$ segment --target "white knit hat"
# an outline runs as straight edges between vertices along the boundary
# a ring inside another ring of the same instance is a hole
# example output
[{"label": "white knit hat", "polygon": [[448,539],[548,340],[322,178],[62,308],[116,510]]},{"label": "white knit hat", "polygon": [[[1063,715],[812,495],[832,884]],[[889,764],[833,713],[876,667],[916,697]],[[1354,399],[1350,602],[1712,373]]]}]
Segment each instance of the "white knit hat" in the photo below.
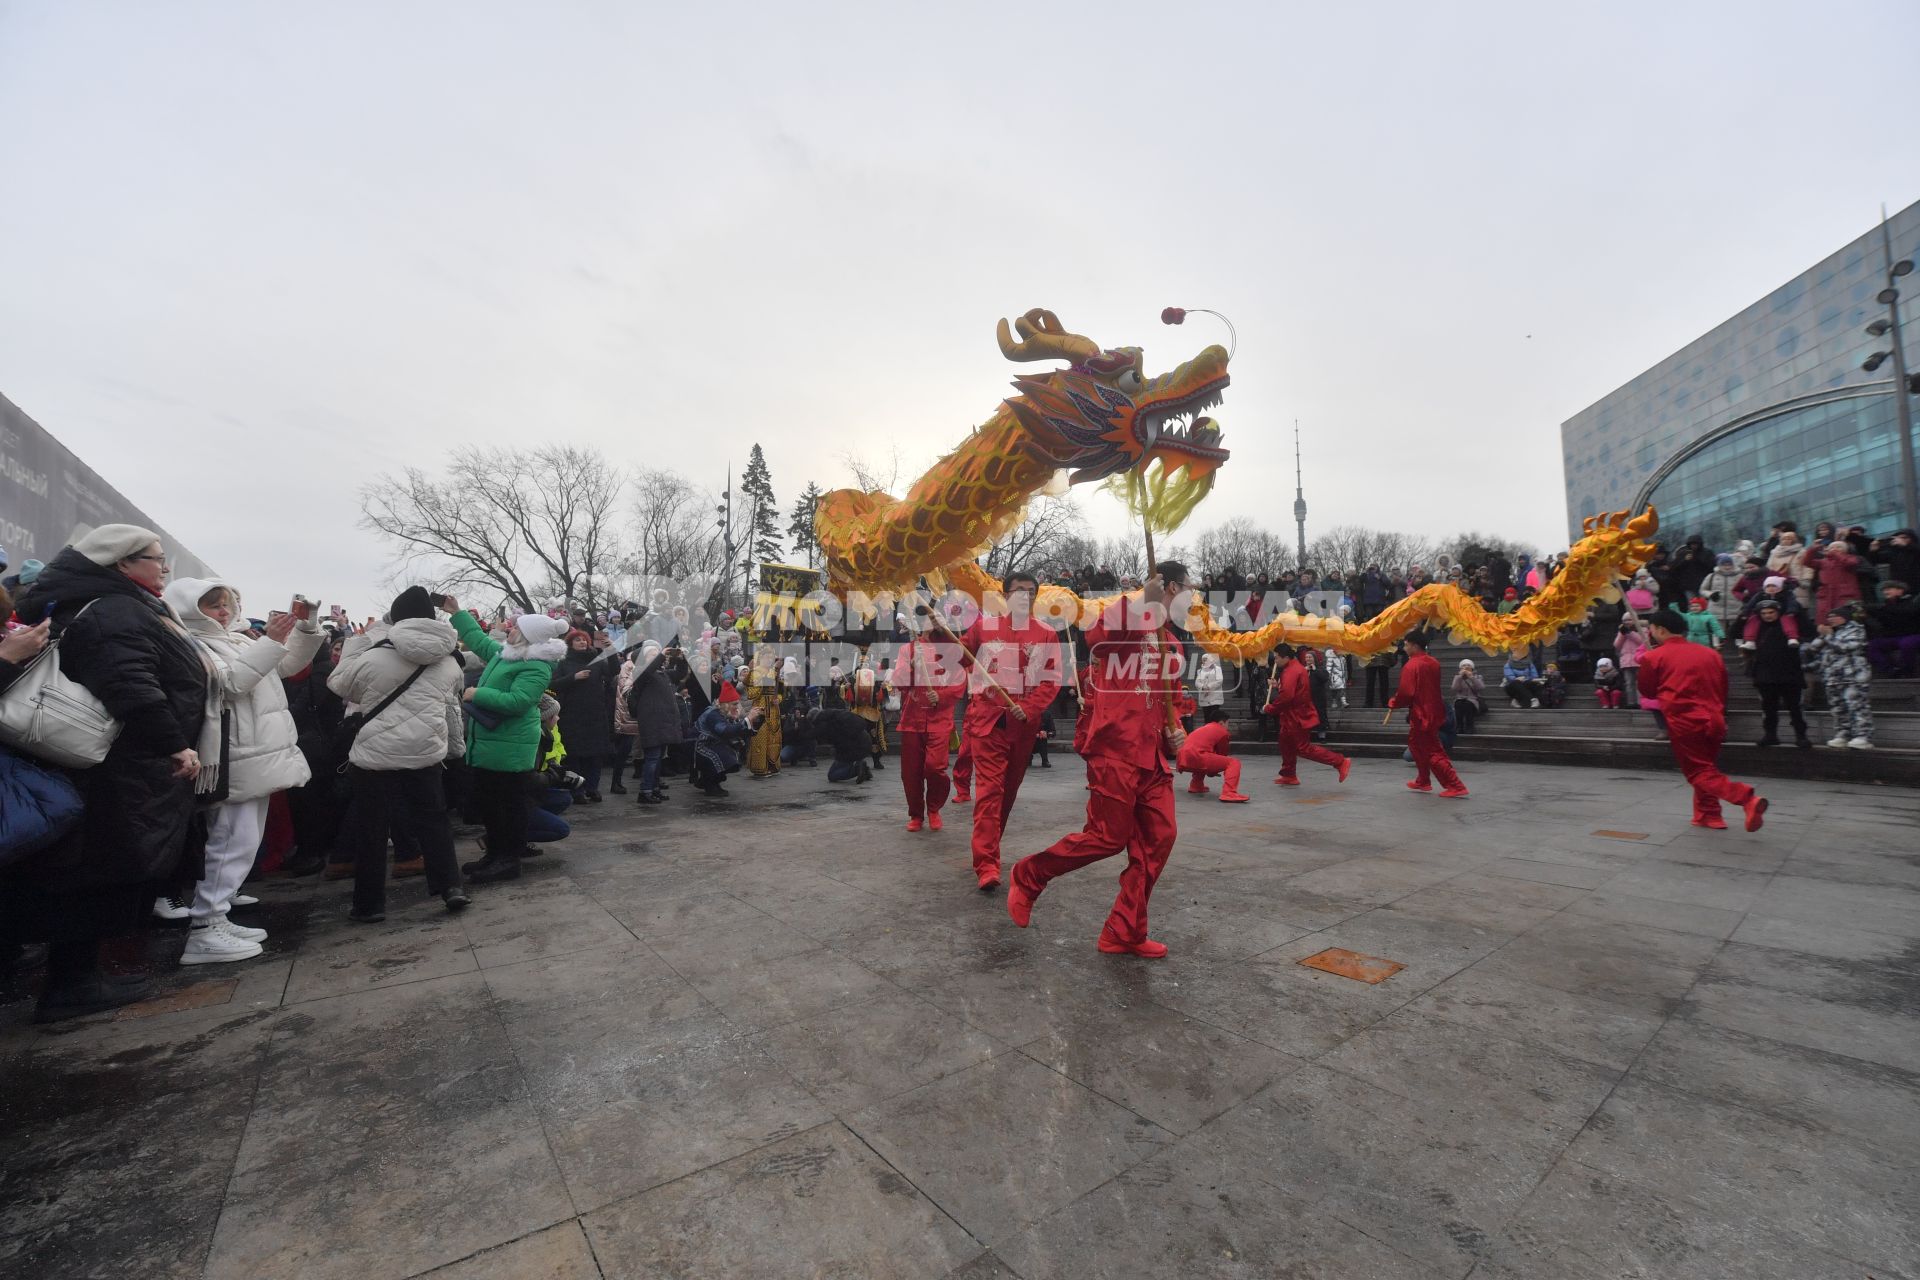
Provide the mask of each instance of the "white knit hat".
[{"label": "white knit hat", "polygon": [[543,614],[526,614],[516,618],[516,625],[523,638],[530,644],[559,639],[571,628],[567,620],[551,618]]},{"label": "white knit hat", "polygon": [[104,567],[112,566],[152,545],[161,541],[160,535],[148,529],[128,524],[109,524],[97,527],[72,544],[75,550],[95,564]]}]

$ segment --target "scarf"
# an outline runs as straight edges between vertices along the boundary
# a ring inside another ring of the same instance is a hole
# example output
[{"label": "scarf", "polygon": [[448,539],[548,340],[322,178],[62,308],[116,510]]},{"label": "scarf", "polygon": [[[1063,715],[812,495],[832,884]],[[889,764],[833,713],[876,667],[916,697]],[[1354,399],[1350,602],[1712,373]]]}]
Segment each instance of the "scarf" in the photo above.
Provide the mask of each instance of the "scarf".
[{"label": "scarf", "polygon": [[164,624],[201,662],[205,676],[206,693],[202,729],[195,749],[200,761],[200,770],[195,780],[195,794],[204,796],[216,793],[221,785],[221,760],[224,735],[227,681],[224,667],[213,655],[206,642],[189,630],[172,610],[168,609],[163,618]]}]

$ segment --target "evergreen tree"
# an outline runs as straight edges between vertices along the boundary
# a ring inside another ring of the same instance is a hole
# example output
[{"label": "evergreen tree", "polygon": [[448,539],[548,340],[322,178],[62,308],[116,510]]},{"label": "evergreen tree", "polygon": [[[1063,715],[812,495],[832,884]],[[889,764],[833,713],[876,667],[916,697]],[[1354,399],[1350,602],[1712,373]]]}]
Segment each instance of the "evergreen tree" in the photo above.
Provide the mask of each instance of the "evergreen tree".
[{"label": "evergreen tree", "polygon": [[797,558],[804,553],[808,567],[815,567],[819,545],[815,533],[815,519],[818,502],[823,495],[817,484],[810,482],[798,500],[791,516],[788,532],[792,540],[793,554]]},{"label": "evergreen tree", "polygon": [[782,553],[778,508],[771,481],[770,472],[760,445],[756,443],[752,448],[749,462],[741,482],[741,492],[746,510],[746,535],[743,540],[745,558],[752,563],[778,560]]}]

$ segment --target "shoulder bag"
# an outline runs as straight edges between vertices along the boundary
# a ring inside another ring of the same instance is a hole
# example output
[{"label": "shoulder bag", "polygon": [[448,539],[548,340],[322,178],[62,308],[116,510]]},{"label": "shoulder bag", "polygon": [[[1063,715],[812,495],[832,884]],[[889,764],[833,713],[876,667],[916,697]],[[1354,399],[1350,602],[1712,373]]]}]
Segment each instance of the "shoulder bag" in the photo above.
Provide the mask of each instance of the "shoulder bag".
[{"label": "shoulder bag", "polygon": [[[64,675],[58,653],[71,622],[34,657],[30,659],[10,686],[0,696],[0,742],[44,761],[72,768],[87,768],[101,764],[123,727],[88,688]],[[74,616],[75,622],[93,606],[91,601]]]}]

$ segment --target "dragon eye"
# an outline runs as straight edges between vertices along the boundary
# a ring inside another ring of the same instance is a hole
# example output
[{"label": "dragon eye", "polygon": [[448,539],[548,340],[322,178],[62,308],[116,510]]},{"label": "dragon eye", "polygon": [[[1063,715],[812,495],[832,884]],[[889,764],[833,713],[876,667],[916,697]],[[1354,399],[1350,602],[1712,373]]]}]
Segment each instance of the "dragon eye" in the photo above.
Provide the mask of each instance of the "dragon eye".
[{"label": "dragon eye", "polygon": [[1116,385],[1123,390],[1131,392],[1139,390],[1143,385],[1143,380],[1138,370],[1129,369],[1122,372],[1116,379]]}]

